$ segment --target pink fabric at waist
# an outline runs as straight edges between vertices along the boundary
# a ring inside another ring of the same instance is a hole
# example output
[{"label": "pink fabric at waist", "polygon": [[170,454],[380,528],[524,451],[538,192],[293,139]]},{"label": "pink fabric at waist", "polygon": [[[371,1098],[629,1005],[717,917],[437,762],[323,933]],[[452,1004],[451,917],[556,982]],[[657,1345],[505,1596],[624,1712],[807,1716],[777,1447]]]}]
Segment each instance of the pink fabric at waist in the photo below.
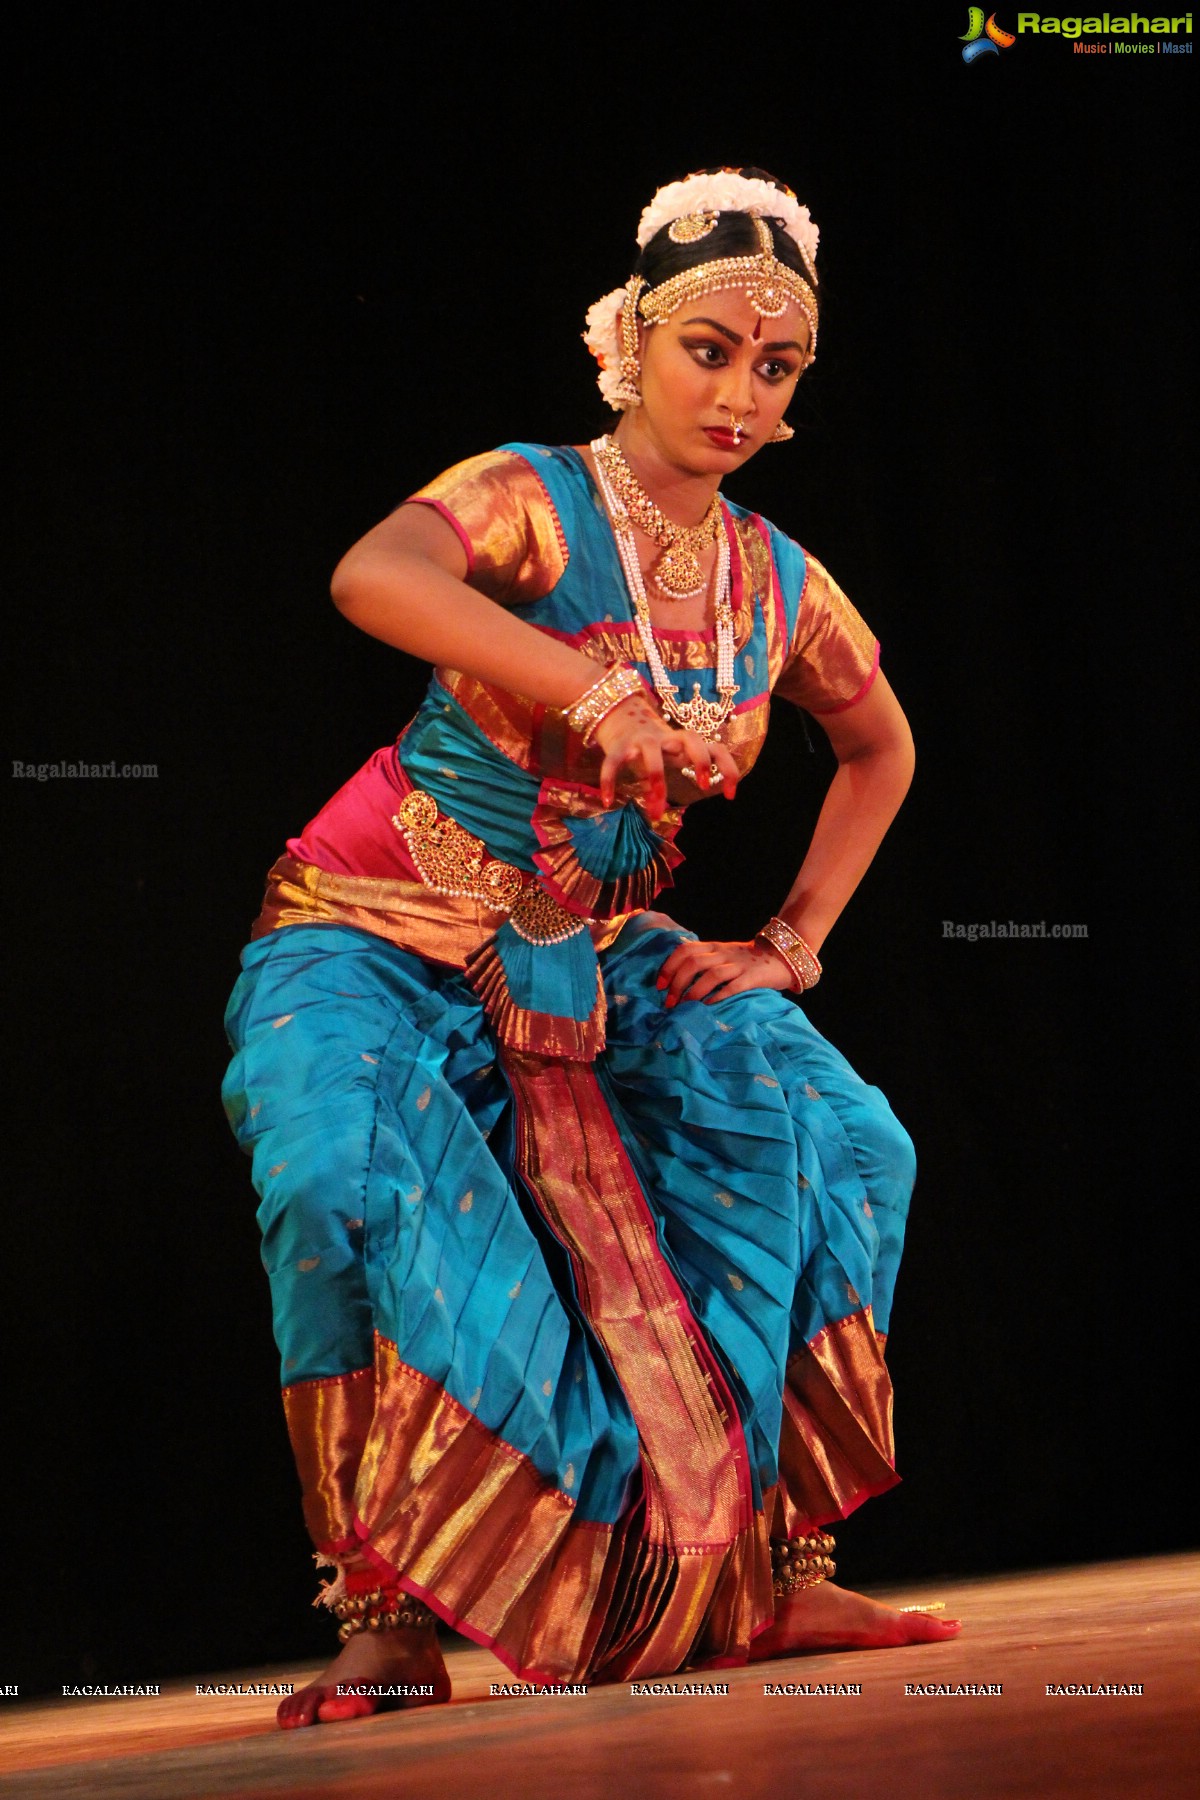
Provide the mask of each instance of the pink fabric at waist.
[{"label": "pink fabric at waist", "polygon": [[332,797],[297,837],[287,840],[287,854],[329,873],[373,877],[394,877],[412,882],[420,878],[407,852],[404,839],[391,820],[401,799],[412,787],[399,766],[392,743],[378,750]]}]

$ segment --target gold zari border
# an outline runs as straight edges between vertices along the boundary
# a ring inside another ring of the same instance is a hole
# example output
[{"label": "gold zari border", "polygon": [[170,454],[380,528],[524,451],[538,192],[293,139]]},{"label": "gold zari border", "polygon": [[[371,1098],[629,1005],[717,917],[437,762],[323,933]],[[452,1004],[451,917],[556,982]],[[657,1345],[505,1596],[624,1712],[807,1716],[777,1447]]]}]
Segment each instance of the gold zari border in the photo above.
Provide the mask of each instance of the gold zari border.
[{"label": "gold zari border", "polygon": [[374,1369],[369,1366],[346,1375],[302,1381],[282,1389],[285,1418],[302,1488],[305,1523],[317,1550],[328,1553],[354,1541],[354,1488],[375,1409]]},{"label": "gold zari border", "polygon": [[735,1402],[658,1244],[655,1225],[593,1070],[581,1064],[556,1063],[506,1050],[501,1058],[517,1102],[518,1165],[544,1216],[570,1257],[579,1299],[620,1383],[638,1431],[642,1480],[635,1524],[622,1553],[616,1604],[597,1645],[596,1664],[608,1679],[628,1679],[674,1669],[699,1654],[743,1657],[752,1631],[772,1616],[765,1521],[752,1507],[746,1447]]},{"label": "gold zari border", "polygon": [[[377,1335],[375,1366],[346,1376],[298,1383],[283,1391],[289,1432],[306,1489],[304,1513],[315,1542],[327,1552],[359,1548],[381,1574],[399,1574],[407,1590],[428,1601],[443,1620],[492,1650],[524,1680],[621,1680],[673,1670],[697,1661],[744,1663],[752,1635],[770,1619],[773,1605],[766,1516],[756,1512],[726,1545],[690,1549],[646,1541],[644,1512],[635,1507],[614,1525],[579,1519],[572,1500],[433,1381],[400,1360],[395,1344]],[[345,1527],[353,1519],[353,1544]]]},{"label": "gold zari border", "polygon": [[[304,1489],[305,1519],[316,1546],[328,1553],[358,1545],[382,1573],[397,1574],[449,1624],[494,1649],[506,1665],[528,1680],[628,1680],[700,1663],[737,1665],[773,1611],[768,1531],[785,1537],[846,1514],[865,1498],[892,1485],[890,1384],[882,1364],[882,1340],[865,1311],[826,1329],[789,1363],[779,1487],[763,1494],[762,1510],[744,1515],[723,1483],[697,1487],[710,1456],[723,1461],[719,1430],[696,1432],[693,1404],[704,1414],[719,1403],[702,1374],[697,1343],[674,1343],[655,1325],[653,1368],[646,1366],[630,1319],[628,1343],[617,1343],[606,1318],[600,1336],[617,1359],[643,1441],[644,1495],[613,1525],[577,1518],[573,1500],[429,1377],[403,1363],[394,1344],[377,1335],[375,1365],[344,1376],[295,1383],[283,1395],[289,1433]],[[588,1250],[603,1264],[598,1280],[620,1302],[622,1257],[589,1234]],[[587,1224],[577,1211],[569,1221],[555,1206],[553,1220],[579,1253]],[[629,1231],[619,1201],[600,1238]],[[671,1377],[667,1391],[655,1389],[660,1354]],[[692,1533],[728,1540],[687,1545]]]},{"label": "gold zari border", "polygon": [[[252,940],[289,925],[340,924],[366,930],[413,954],[460,970],[506,920],[507,914],[469,896],[441,894],[419,883],[390,878],[358,877],[330,873],[286,854],[272,865],[261,911],[251,930]],[[613,943],[630,915],[626,914],[588,925],[597,953]]]},{"label": "gold zari border", "polygon": [[774,1534],[791,1537],[807,1527],[843,1518],[865,1500],[896,1485],[892,1417],[892,1386],[884,1359],[884,1337],[875,1331],[869,1307],[825,1328],[789,1361],[784,1388],[784,1410],[779,1449],[779,1477]]}]

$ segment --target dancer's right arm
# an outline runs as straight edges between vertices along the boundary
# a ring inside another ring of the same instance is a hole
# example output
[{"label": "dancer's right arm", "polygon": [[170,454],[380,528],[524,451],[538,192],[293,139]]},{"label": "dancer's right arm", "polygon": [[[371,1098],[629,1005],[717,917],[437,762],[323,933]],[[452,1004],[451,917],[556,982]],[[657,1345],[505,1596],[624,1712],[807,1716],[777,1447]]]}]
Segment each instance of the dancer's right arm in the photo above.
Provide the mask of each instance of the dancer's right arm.
[{"label": "dancer's right arm", "polygon": [[510,611],[465,584],[468,568],[465,550],[453,528],[432,507],[407,503],[371,530],[345,554],[334,573],[331,586],[335,604],[359,629],[423,660],[463,672],[560,709],[566,709],[596,681],[599,672],[593,659],[536,629]]},{"label": "dancer's right arm", "polygon": [[[348,551],[335,570],[331,586],[335,604],[350,621],[370,635],[434,665],[449,667],[563,711],[570,706],[598,679],[597,661],[535,627],[466,584],[467,556],[456,532],[433,508],[407,503],[376,526]],[[719,766],[729,794],[739,778],[736,764],[726,747],[707,744],[695,734],[671,730],[648,701],[636,697],[622,704],[604,719],[595,734],[606,755],[600,785],[610,805],[617,776],[626,768],[642,782],[641,804],[653,819],[666,810],[664,761],[677,768],[689,763],[702,772],[711,760]]]}]

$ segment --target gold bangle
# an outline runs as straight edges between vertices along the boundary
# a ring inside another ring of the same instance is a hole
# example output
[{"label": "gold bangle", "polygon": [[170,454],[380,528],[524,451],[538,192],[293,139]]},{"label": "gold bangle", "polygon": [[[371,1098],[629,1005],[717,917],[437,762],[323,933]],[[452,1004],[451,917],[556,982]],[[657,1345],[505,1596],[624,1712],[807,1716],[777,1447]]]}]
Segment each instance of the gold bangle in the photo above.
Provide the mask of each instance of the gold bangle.
[{"label": "gold bangle", "polygon": [[612,666],[564,712],[568,726],[581,735],[585,746],[589,746],[593,740],[596,728],[605,716],[624,701],[644,691],[641,679],[628,664],[619,663]]},{"label": "gold bangle", "polygon": [[822,965],[802,936],[778,917],[773,917],[756,935],[758,941],[764,942],[782,958],[796,979],[795,984],[801,993],[815,986],[822,973]]}]

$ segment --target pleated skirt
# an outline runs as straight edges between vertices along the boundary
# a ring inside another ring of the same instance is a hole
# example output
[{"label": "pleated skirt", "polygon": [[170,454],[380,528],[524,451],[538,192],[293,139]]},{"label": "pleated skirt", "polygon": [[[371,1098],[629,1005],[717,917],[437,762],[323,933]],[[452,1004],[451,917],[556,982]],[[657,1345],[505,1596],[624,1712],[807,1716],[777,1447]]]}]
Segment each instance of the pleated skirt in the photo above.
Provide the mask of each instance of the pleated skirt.
[{"label": "pleated skirt", "polygon": [[287,1419],[313,1544],[335,1562],[355,1552],[530,1681],[620,1680],[740,1662],[773,1613],[768,1541],[830,1522],[896,1481],[884,1345],[915,1167],[912,1143],[879,1089],[862,1081],[791,1000],[768,989],[667,1009],[654,979],[684,932],[661,913],[635,916],[600,958],[608,1009],[607,1046],[592,1065],[504,1051],[464,977],[352,926],[290,924],[250,944],[225,1019],[233,1054],[222,1091],[228,1118],[253,1167]]}]

